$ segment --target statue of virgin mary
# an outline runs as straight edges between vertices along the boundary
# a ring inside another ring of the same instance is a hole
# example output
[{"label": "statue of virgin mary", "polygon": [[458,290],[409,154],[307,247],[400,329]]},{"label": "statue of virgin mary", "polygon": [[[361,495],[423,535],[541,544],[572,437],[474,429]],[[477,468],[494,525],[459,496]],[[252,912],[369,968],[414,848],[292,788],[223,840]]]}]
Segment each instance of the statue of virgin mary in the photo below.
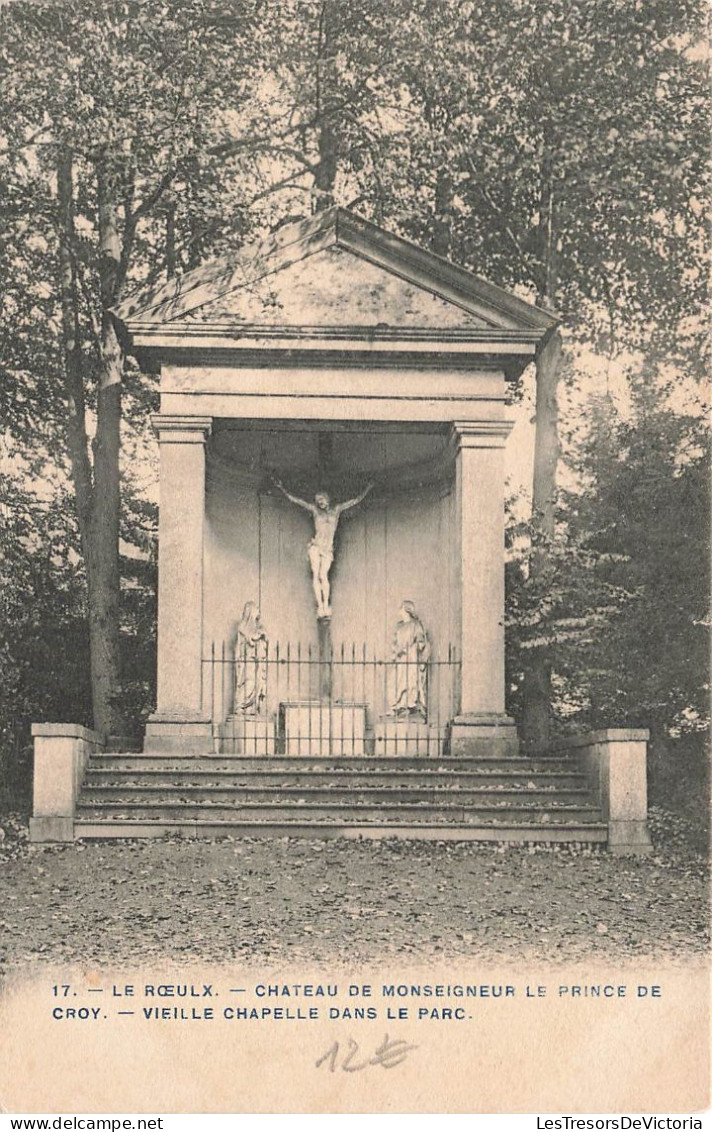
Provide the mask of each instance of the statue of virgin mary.
[{"label": "statue of virgin mary", "polygon": [[267,636],[260,618],[260,611],[251,600],[245,604],[241,620],[238,622],[235,649],[235,691],[234,710],[243,714],[260,714],[266,697],[267,669]]},{"label": "statue of virgin mary", "polygon": [[395,663],[395,699],[392,705],[392,711],[397,716],[420,716],[425,720],[427,716],[427,663],[430,657],[430,645],[427,634],[416,612],[413,601],[404,600],[400,605],[393,644],[393,652]]}]

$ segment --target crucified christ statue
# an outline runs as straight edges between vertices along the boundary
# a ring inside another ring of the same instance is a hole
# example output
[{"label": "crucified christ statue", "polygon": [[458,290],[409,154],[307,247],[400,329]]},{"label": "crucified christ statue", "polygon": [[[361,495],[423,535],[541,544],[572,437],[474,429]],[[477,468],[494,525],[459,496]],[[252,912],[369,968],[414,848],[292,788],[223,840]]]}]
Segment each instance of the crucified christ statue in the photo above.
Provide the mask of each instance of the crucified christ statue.
[{"label": "crucified christ statue", "polygon": [[295,496],[286,490],[280,481],[275,479],[274,483],[289,501],[306,510],[314,517],[314,536],[308,545],[308,555],[312,572],[313,586],[317,604],[317,617],[331,617],[329,572],[334,558],[334,540],[340,516],[343,512],[360,504],[374,486],[371,481],[357,497],[332,506],[329,495],[322,491],[317,492],[312,503]]}]

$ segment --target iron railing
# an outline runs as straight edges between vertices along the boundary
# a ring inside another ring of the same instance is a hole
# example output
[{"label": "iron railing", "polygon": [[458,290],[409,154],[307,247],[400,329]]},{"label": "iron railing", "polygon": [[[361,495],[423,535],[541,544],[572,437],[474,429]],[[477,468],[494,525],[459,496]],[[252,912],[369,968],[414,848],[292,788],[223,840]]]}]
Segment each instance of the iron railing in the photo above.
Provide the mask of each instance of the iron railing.
[{"label": "iron railing", "polygon": [[204,662],[204,690],[210,706],[216,752],[253,756],[294,755],[311,757],[372,756],[436,757],[448,753],[449,725],[455,713],[460,667],[451,647],[445,659],[429,659],[424,663],[411,659],[381,659],[368,655],[365,646],[343,645],[329,652],[299,645],[267,645],[249,656],[234,656],[225,644],[213,648]]}]

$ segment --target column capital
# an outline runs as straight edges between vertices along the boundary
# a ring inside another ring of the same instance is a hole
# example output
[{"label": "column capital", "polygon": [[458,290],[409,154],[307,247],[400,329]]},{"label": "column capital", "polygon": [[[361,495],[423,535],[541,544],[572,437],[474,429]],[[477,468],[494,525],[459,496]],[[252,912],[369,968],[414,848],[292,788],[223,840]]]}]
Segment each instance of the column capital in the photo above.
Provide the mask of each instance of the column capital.
[{"label": "column capital", "polygon": [[151,423],[160,443],[191,443],[204,444],[212,432],[213,417],[176,415],[170,414],[154,414],[151,418]]},{"label": "column capital", "polygon": [[457,452],[464,448],[503,448],[507,438],[513,427],[513,422],[508,420],[502,420],[488,421],[458,421],[452,422],[449,440],[452,447]]}]

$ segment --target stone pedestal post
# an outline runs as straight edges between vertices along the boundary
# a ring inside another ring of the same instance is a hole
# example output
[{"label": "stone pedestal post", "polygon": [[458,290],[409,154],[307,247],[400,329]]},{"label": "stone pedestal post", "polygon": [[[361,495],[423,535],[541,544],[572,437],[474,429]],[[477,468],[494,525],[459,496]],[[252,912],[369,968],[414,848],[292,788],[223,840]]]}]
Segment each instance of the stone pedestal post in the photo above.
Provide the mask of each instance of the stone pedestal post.
[{"label": "stone pedestal post", "polygon": [[76,806],[90,756],[103,749],[101,735],[80,725],[61,723],[40,723],[31,725],[34,744],[33,793],[33,814],[30,820],[30,840],[34,842],[70,842],[74,840],[74,826]]},{"label": "stone pedestal post", "polygon": [[517,754],[518,744],[514,721],[505,714],[504,633],[504,444],[512,425],[506,421],[454,422],[451,437],[455,452],[455,584],[461,677],[459,711],[453,722],[451,752],[455,755],[489,755],[496,757]]},{"label": "stone pedestal post", "polygon": [[317,617],[319,663],[319,695],[321,700],[330,702],[332,694],[332,678],[333,652],[331,626],[331,617]]},{"label": "stone pedestal post", "polygon": [[554,749],[557,753],[577,756],[586,772],[596,805],[600,806],[602,819],[608,824],[608,847],[613,854],[648,854],[652,847],[647,824],[647,746],[650,731],[643,729],[622,729],[612,728],[577,736],[571,736],[557,743]]},{"label": "stone pedestal post", "polygon": [[157,708],[147,725],[144,751],[181,749],[209,753],[212,744],[211,721],[204,702],[202,663],[203,641],[203,575],[205,492],[205,441],[211,430],[212,418],[159,415],[153,421],[160,442],[160,499],[159,522]]}]

